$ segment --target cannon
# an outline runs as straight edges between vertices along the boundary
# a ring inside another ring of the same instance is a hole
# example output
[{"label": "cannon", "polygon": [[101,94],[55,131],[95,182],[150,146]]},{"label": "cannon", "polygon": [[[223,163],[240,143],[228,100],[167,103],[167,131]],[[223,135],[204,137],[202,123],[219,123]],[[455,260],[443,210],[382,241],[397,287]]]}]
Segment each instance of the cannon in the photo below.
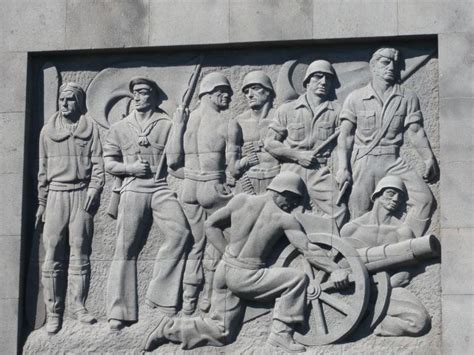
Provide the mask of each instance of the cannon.
[{"label": "cannon", "polygon": [[[280,256],[279,266],[303,269],[308,274],[310,281],[307,291],[308,307],[306,323],[295,330],[295,339],[306,346],[325,345],[339,341],[350,334],[360,323],[365,317],[369,327],[376,325],[383,317],[388,306],[390,294],[390,281],[387,271],[416,263],[420,260],[439,256],[439,245],[435,236],[431,235],[396,243],[357,249],[351,245],[349,238],[342,239],[335,233],[309,233],[308,237],[315,254],[314,258],[328,258],[349,272],[349,278],[350,284],[348,288],[337,289],[330,279],[330,275],[326,272],[318,269],[311,265],[306,256],[301,255],[293,246],[289,245]],[[300,222],[304,225],[306,230],[315,224],[314,216],[300,217]],[[373,304],[371,314],[367,317],[366,313],[370,297]]]}]

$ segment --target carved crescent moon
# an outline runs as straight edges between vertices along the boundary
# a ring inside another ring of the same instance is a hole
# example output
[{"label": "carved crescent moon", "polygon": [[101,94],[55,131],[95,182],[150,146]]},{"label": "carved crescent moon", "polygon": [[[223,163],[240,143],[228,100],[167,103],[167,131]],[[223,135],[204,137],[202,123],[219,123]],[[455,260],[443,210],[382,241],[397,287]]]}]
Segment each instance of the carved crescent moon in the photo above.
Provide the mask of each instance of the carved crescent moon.
[{"label": "carved crescent moon", "polygon": [[89,115],[101,126],[108,129],[111,124],[121,119],[124,115],[128,114],[130,107],[130,102],[132,97],[128,89],[129,81],[136,76],[145,77],[155,81],[160,89],[159,96],[161,100],[159,107],[171,116],[177,107],[177,103],[181,98],[187,87],[188,82],[196,63],[196,56],[191,57],[188,55],[178,63],[157,63],[152,61],[126,62],[116,64],[112,67],[107,68],[98,73],[91,82],[87,89],[86,103]]}]

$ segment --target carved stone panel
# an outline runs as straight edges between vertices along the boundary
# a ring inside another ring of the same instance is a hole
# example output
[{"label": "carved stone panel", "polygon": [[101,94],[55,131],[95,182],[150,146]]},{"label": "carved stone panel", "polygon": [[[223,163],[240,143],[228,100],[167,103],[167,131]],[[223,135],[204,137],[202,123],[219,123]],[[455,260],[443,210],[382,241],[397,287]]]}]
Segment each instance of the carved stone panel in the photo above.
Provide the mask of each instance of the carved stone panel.
[{"label": "carved stone panel", "polygon": [[31,150],[39,163],[29,166],[29,190],[38,200],[35,226],[30,225],[25,284],[25,353],[139,353],[143,351],[197,353],[270,353],[307,351],[311,353],[374,352],[439,352],[441,333],[438,187],[439,165],[437,42],[428,40],[254,48],[161,51],[124,54],[54,55],[34,57],[31,109],[35,117],[29,130]]}]

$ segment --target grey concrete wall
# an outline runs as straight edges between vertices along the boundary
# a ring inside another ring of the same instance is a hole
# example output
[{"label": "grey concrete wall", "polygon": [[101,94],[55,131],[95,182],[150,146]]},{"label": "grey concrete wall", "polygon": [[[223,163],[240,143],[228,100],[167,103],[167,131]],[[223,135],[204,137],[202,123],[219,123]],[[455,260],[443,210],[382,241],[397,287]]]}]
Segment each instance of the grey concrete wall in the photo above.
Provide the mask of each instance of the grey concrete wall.
[{"label": "grey concrete wall", "polygon": [[0,180],[0,249],[2,253],[0,264],[0,354],[15,354],[18,350],[20,306],[20,267],[23,223],[22,214],[29,201],[23,198],[25,124],[27,115],[27,85],[28,53],[32,52],[172,46],[306,40],[340,39],[433,34],[439,37],[441,164],[441,231],[443,254],[442,270],[443,278],[443,352],[447,354],[460,354],[474,352],[474,284],[472,280],[474,243],[473,148],[474,144],[473,113],[473,2],[468,0],[236,0],[27,0],[0,0]]}]

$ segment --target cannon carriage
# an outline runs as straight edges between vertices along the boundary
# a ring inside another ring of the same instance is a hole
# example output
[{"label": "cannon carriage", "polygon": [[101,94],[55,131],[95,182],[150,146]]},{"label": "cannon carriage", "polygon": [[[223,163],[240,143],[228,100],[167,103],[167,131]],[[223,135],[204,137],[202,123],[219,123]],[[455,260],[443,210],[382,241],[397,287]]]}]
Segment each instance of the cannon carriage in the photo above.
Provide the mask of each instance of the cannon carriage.
[{"label": "cannon carriage", "polygon": [[329,226],[328,222],[312,215],[301,215],[297,217],[306,230],[315,258],[328,258],[349,272],[349,286],[339,290],[330,279],[330,274],[315,267],[308,259],[312,255],[303,255],[291,245],[287,246],[280,255],[278,266],[293,267],[304,270],[308,275],[310,282],[307,290],[308,310],[305,324],[298,328],[295,334],[295,339],[302,344],[309,346],[330,344],[341,340],[352,333],[362,321],[372,329],[383,319],[388,307],[391,291],[389,271],[415,264],[421,260],[435,257],[439,255],[439,244],[437,238],[433,235],[429,235],[396,243],[372,247],[356,248],[352,245],[350,238],[341,238],[333,226]]}]

